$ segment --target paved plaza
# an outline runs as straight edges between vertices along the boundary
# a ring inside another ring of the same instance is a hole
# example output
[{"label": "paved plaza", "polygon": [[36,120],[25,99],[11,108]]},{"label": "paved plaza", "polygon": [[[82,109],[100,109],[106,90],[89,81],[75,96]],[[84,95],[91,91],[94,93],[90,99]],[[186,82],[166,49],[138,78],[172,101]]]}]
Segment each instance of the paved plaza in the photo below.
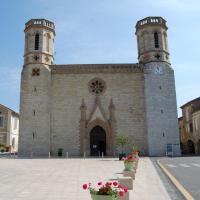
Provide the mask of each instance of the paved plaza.
[{"label": "paved plaza", "polygon": [[[106,181],[110,179],[117,178],[123,169],[123,163],[115,159],[108,158],[104,159],[13,159],[1,158],[0,161],[0,200],[89,200],[91,199],[88,191],[82,191],[82,184],[89,182],[96,184],[99,181]],[[171,199],[156,170],[152,162],[149,158],[140,158],[138,169],[136,176],[136,180],[134,180],[133,190],[130,191],[130,200],[167,200]]]}]

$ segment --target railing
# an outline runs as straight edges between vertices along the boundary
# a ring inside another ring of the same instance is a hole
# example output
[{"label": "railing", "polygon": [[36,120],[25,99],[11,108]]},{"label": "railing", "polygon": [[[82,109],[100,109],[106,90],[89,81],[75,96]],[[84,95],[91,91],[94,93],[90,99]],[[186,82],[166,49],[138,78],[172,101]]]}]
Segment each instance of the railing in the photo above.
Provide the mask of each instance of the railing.
[{"label": "railing", "polygon": [[55,29],[55,27],[54,23],[45,19],[32,19],[26,23],[26,28],[27,28],[32,25],[43,26],[50,27],[48,28]]},{"label": "railing", "polygon": [[166,21],[161,17],[148,17],[146,18],[141,20],[137,22],[136,27],[138,27],[142,26],[146,24],[153,24],[151,23],[156,24],[161,24],[166,25]]}]

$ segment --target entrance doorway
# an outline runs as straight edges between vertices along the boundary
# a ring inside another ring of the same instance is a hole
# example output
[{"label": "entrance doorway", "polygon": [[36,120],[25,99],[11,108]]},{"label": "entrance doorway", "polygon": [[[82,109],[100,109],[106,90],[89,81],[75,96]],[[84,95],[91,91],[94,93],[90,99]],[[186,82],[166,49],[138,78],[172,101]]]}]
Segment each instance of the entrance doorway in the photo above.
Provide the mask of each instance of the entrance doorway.
[{"label": "entrance doorway", "polygon": [[200,154],[200,140],[198,140],[197,145],[198,154]]},{"label": "entrance doorway", "polygon": [[188,153],[191,154],[195,154],[195,149],[193,141],[189,140],[188,140],[187,144],[188,142]]},{"label": "entrance doorway", "polygon": [[99,126],[97,126],[93,128],[90,133],[90,155],[93,156],[97,156],[102,155],[102,151],[105,156],[106,154],[106,134],[105,130],[101,127]]}]

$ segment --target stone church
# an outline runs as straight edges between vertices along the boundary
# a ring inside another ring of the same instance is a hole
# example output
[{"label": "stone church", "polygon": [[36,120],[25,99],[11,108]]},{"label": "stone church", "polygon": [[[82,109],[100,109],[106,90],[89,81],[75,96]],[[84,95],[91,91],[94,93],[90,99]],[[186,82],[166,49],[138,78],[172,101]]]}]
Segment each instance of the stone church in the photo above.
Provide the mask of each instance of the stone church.
[{"label": "stone church", "polygon": [[55,27],[54,22],[44,19],[32,19],[25,24],[25,48],[24,63],[21,78],[20,111],[19,155],[24,156],[47,156],[50,151],[52,155],[56,156],[59,152],[64,155],[67,151],[70,156],[97,156],[102,152],[109,157],[117,154],[116,138],[118,134],[126,134],[139,147],[141,154],[145,155],[156,156],[165,155],[167,144],[173,144],[174,155],[180,155],[180,146],[177,115],[177,110],[175,89],[174,72],[170,64],[167,37],[167,29],[166,21],[161,17],[147,17],[137,22],[135,34],[137,38],[138,52],[138,63],[128,64],[54,64],[54,55]]}]

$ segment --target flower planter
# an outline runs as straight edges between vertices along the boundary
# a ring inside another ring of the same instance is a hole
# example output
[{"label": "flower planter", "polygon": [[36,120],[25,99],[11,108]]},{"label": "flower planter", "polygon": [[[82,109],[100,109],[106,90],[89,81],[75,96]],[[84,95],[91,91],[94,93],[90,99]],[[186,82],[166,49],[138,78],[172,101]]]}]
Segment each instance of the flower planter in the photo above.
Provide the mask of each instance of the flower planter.
[{"label": "flower planter", "polygon": [[133,162],[124,162],[124,165],[125,169],[123,170],[127,171],[131,171],[133,168]]},{"label": "flower planter", "polygon": [[126,157],[126,153],[120,153],[119,156],[119,160],[122,160],[123,157]]},{"label": "flower planter", "polygon": [[108,195],[97,195],[91,194],[92,200],[117,200],[117,197],[115,197]]}]

